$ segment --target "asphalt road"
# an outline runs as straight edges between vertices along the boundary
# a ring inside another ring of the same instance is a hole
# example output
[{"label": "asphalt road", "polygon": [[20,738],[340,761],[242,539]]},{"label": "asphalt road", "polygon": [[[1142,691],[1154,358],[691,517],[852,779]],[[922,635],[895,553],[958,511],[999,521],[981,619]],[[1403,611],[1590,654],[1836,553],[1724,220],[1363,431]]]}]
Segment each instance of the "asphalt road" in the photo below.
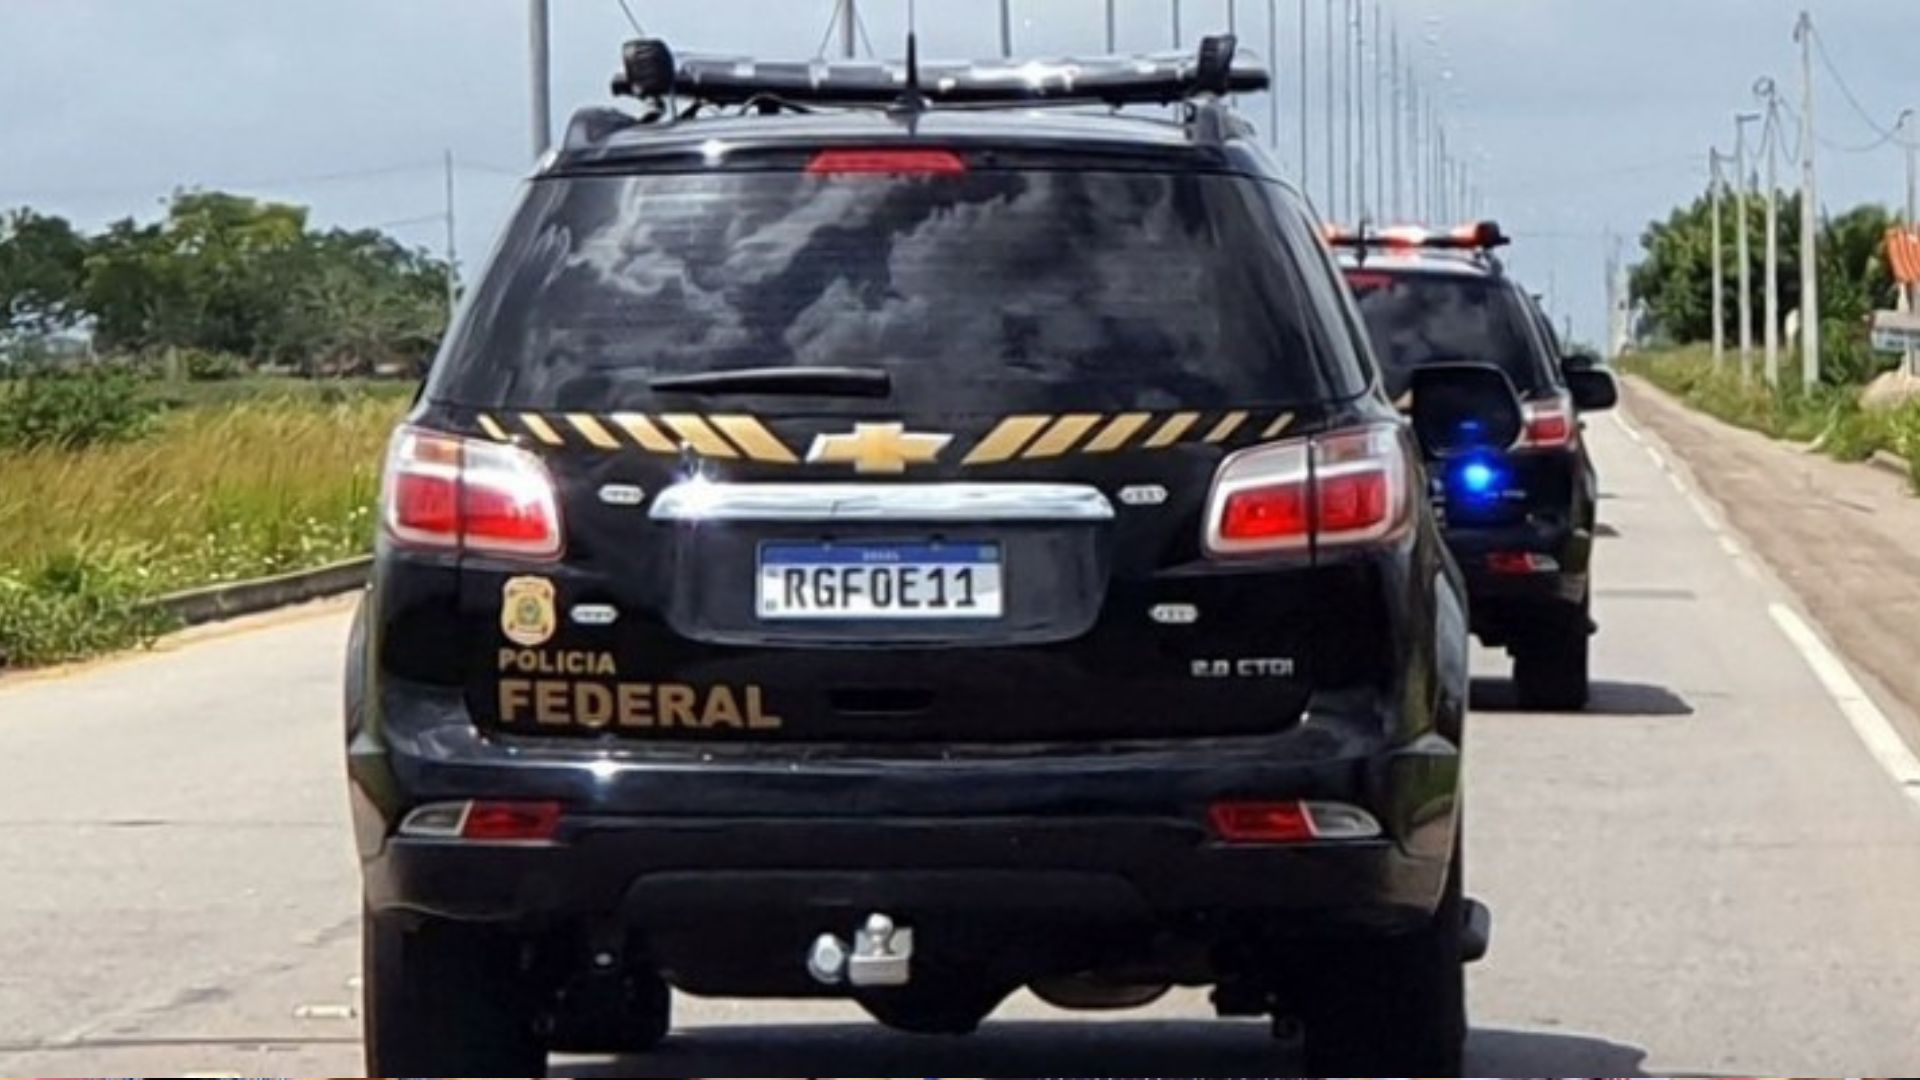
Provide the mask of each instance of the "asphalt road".
[{"label": "asphalt road", "polygon": [[[1901,748],[1869,753],[1872,709],[1850,699],[1847,715],[1787,631],[1794,607],[1741,539],[1718,530],[1651,449],[1609,418],[1593,428],[1606,484],[1595,710],[1583,715],[1532,715],[1509,710],[1502,658],[1482,655],[1471,781],[1470,889],[1495,908],[1494,954],[1472,976],[1475,1025],[1467,1070],[1474,1075],[1878,1075],[1920,1058],[1920,810],[1886,768]],[[356,1020],[357,900],[338,759],[337,676],[347,617],[339,607],[286,617],[86,671],[0,684],[0,1075],[352,1076],[361,1072]],[[845,1007],[683,1001],[676,1038],[650,1058],[572,1064],[573,1075],[1214,1073],[1283,1071],[1260,1028],[1213,1021],[1197,994],[1092,1024],[1019,999],[971,1042],[925,1041],[885,1034]]]}]

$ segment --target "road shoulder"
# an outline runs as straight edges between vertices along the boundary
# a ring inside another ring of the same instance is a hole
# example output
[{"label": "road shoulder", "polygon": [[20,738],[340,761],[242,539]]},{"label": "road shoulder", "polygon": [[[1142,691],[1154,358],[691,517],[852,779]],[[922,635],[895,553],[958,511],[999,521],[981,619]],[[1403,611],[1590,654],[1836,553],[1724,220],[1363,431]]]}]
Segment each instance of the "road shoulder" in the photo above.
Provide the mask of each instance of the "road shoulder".
[{"label": "road shoulder", "polygon": [[1628,378],[1625,414],[1632,424],[1664,446],[1683,463],[1695,486],[1801,605],[1872,692],[1911,745],[1920,746],[1920,504],[1901,478],[1867,466],[1842,463],[1695,412],[1644,380]]}]

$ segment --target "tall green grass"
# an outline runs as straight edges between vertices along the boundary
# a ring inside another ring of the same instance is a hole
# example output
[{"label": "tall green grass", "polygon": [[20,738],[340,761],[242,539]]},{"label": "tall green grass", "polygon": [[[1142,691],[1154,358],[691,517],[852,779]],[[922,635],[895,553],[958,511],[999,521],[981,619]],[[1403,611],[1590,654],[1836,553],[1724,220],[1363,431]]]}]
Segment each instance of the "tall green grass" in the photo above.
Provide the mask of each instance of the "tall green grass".
[{"label": "tall green grass", "polygon": [[1861,461],[1882,450],[1909,461],[1916,487],[1920,491],[1920,402],[1894,411],[1865,411],[1858,405],[1859,387],[1820,387],[1810,392],[1800,389],[1798,365],[1782,375],[1786,386],[1776,392],[1759,380],[1743,379],[1734,364],[1716,365],[1708,348],[1694,348],[1630,357],[1625,366],[1702,411],[1726,421],[1778,438],[1808,444],[1843,461]]},{"label": "tall green grass", "polygon": [[168,627],[142,603],[170,591],[316,566],[363,552],[369,547],[383,448],[407,402],[395,396],[342,395],[338,400],[278,399],[184,409],[166,415],[152,434],[133,442],[75,450],[46,449],[0,452],[0,654],[14,666],[58,662],[142,643]]}]

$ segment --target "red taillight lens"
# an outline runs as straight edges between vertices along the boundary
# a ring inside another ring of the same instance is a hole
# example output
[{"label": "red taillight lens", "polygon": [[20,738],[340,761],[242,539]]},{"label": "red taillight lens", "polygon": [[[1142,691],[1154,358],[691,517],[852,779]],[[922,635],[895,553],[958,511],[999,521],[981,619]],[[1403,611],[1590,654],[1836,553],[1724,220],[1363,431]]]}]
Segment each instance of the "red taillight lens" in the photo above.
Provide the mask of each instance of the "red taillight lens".
[{"label": "red taillight lens", "polygon": [[1346,533],[1368,529],[1387,519],[1390,512],[1391,482],[1385,471],[1371,471],[1328,477],[1319,484],[1320,528],[1326,532]]},{"label": "red taillight lens", "polygon": [[1221,538],[1237,542],[1254,542],[1309,535],[1311,524],[1308,488],[1303,482],[1237,492],[1226,499],[1220,527]]},{"label": "red taillight lens", "polygon": [[1261,803],[1216,803],[1209,812],[1213,829],[1220,838],[1230,843],[1249,844],[1279,844],[1309,841],[1315,838],[1313,821],[1305,804],[1298,802]]},{"label": "red taillight lens", "polygon": [[543,560],[559,557],[562,547],[561,522],[554,485],[543,463],[534,455],[514,447],[462,438],[406,427],[397,434],[390,453],[385,484],[385,521],[388,533],[399,544]]},{"label": "red taillight lens", "polygon": [[1546,449],[1570,446],[1575,441],[1577,429],[1574,407],[1570,397],[1562,395],[1546,400],[1528,403],[1523,407],[1525,431],[1518,449]]},{"label": "red taillight lens", "polygon": [[538,843],[551,841],[557,834],[562,815],[562,805],[552,802],[516,803],[483,801],[472,803],[461,826],[460,839],[472,841],[500,843]]},{"label": "red taillight lens", "polygon": [[818,176],[953,176],[963,175],[968,171],[966,163],[958,155],[948,151],[926,150],[830,150],[819,153],[809,164],[808,174]]},{"label": "red taillight lens", "polygon": [[1216,479],[1207,540],[1208,550],[1217,555],[1263,555],[1325,547],[1388,541],[1404,531],[1410,519],[1410,468],[1397,426],[1382,425],[1258,447],[1230,458]]}]

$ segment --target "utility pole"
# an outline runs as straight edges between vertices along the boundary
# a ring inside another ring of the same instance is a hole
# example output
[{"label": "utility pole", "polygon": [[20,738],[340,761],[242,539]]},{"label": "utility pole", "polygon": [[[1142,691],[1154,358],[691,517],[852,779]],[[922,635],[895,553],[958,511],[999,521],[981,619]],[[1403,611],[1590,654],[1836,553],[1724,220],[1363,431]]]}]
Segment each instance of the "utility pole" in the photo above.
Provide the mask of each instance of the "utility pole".
[{"label": "utility pole", "polygon": [[550,64],[551,60],[550,37],[550,16],[548,0],[529,0],[530,36],[532,138],[535,159],[543,157],[552,146],[551,96]]},{"label": "utility pole", "polygon": [[1712,284],[1712,326],[1713,359],[1717,370],[1725,363],[1725,326],[1724,265],[1721,206],[1722,180],[1721,168],[1722,156],[1717,149],[1710,149]]},{"label": "utility pole", "polygon": [[1404,118],[1403,76],[1398,25],[1396,20],[1392,34],[1391,55],[1392,70],[1391,83],[1391,151],[1393,182],[1391,205],[1392,215],[1397,219],[1405,217],[1405,180],[1402,157]]},{"label": "utility pole", "polygon": [[1803,387],[1810,392],[1821,382],[1822,346],[1821,306],[1819,292],[1817,154],[1813,57],[1814,25],[1811,14],[1803,11],[1796,29],[1796,39],[1802,48],[1803,87],[1801,156],[1803,168],[1801,239],[1802,299],[1801,317],[1802,331]]},{"label": "utility pole", "polygon": [[1335,16],[1335,8],[1343,0],[1326,0],[1325,36],[1326,148],[1327,201],[1324,209],[1326,214],[1337,219],[1339,215],[1337,174],[1338,157],[1335,115],[1336,111]]},{"label": "utility pole", "polygon": [[[1899,128],[1904,138],[1907,172],[1906,211],[1906,227],[1910,230],[1920,230],[1920,138],[1920,130],[1916,130],[1916,121],[1920,121],[1920,111],[1909,108],[1902,113]],[[1920,346],[1910,344],[1905,358],[1907,376],[1920,376]],[[1920,316],[1920,282],[1908,289],[1908,312]]]},{"label": "utility pole", "polygon": [[[1003,58],[1011,58],[1014,52],[1012,0],[1000,0],[1000,26],[1001,48]],[[849,0],[850,6],[853,0]]]},{"label": "utility pole", "polygon": [[1380,0],[1375,0],[1373,45],[1374,127],[1375,180],[1374,193],[1376,219],[1385,219],[1390,212],[1387,192],[1387,169],[1385,81],[1385,41],[1382,9]]},{"label": "utility pole", "polygon": [[1183,47],[1183,31],[1182,0],[1171,0],[1172,26],[1172,37],[1173,47],[1177,50]]},{"label": "utility pole", "polygon": [[1373,207],[1368,185],[1368,133],[1366,75],[1365,69],[1366,35],[1364,0],[1353,0],[1353,47],[1351,77],[1356,104],[1355,127],[1357,154],[1354,161],[1358,199],[1358,215],[1361,220],[1372,220]]},{"label": "utility pole", "polygon": [[1423,218],[1423,151],[1424,147],[1420,122],[1421,112],[1421,100],[1419,90],[1410,63],[1407,81],[1407,113],[1405,119],[1408,141],[1406,158],[1409,186],[1406,216],[1410,219]]},{"label": "utility pole", "polygon": [[1746,153],[1748,125],[1761,119],[1757,112],[1736,115],[1737,221],[1737,265],[1740,359],[1742,381],[1751,381],[1753,373],[1753,337],[1750,226],[1748,210],[1751,182]]},{"label": "utility pole", "polygon": [[447,289],[449,325],[458,307],[460,294],[458,266],[455,175],[453,152],[449,149],[444,154],[445,180]]},{"label": "utility pole", "polygon": [[1299,61],[1300,97],[1297,105],[1300,119],[1300,183],[1304,192],[1311,179],[1310,83],[1309,60],[1309,0],[1299,0],[1298,6],[1299,22]]},{"label": "utility pole", "polygon": [[1270,108],[1270,140],[1275,152],[1275,156],[1279,158],[1281,144],[1279,92],[1280,60],[1279,55],[1278,0],[1268,0],[1268,18],[1269,40],[1268,59],[1272,69],[1273,84],[1269,90]]},{"label": "utility pole", "polygon": [[1105,10],[1106,20],[1106,51],[1109,56],[1118,54],[1117,29],[1117,0],[1106,0]]},{"label": "utility pole", "polygon": [[1344,216],[1350,219],[1357,217],[1359,212],[1355,197],[1355,140],[1353,86],[1353,8],[1356,0],[1342,0],[1342,85],[1343,101],[1342,124],[1343,134]]},{"label": "utility pole", "polygon": [[1781,329],[1778,228],[1778,166],[1781,131],[1779,102],[1775,83],[1770,78],[1761,80],[1756,89],[1767,101],[1765,150],[1766,154],[1766,230],[1765,281],[1764,376],[1768,387],[1777,389],[1780,381],[1780,339]]}]

